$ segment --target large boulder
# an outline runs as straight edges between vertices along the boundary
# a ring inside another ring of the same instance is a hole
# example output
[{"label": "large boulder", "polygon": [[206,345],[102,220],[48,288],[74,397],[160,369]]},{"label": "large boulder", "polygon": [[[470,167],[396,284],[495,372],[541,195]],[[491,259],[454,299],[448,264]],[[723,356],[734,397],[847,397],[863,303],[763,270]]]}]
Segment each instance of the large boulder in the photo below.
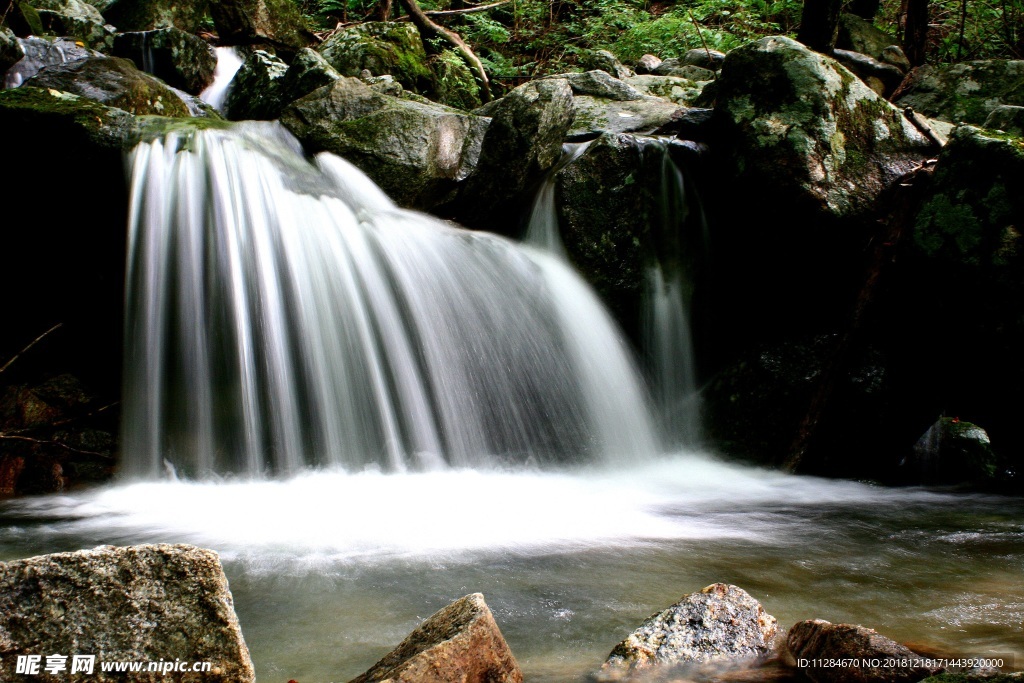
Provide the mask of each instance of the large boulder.
[{"label": "large boulder", "polygon": [[995,482],[1002,473],[999,461],[992,449],[991,441],[987,432],[977,425],[957,418],[942,417],[925,432],[914,446],[912,455],[903,463],[909,481],[920,484],[960,484],[964,483],[981,484]]},{"label": "large boulder", "polygon": [[113,55],[133,60],[138,68],[159,78],[171,86],[196,95],[212,83],[217,57],[211,45],[201,38],[173,27],[169,27],[152,31],[121,33],[114,40]]},{"label": "large boulder", "polygon": [[722,153],[730,162],[734,176],[764,191],[781,205],[788,205],[794,210],[809,210],[824,217],[843,219],[861,216],[871,211],[883,191],[926,157],[930,143],[902,114],[836,61],[812,51],[792,39],[778,36],[764,38],[731,51],[726,59],[714,92]]},{"label": "large boulder", "polygon": [[626,79],[633,75],[630,69],[624,66],[614,54],[606,50],[593,50],[584,53],[582,57],[582,63],[587,70],[601,70],[618,79]]},{"label": "large boulder", "polygon": [[[926,665],[925,658],[906,647],[866,627],[847,624],[834,624],[821,620],[807,620],[795,624],[787,634],[786,645],[796,661],[798,670],[815,683],[914,683],[941,671],[940,667]],[[835,666],[831,665],[819,666],[814,663],[829,660],[845,665]],[[880,662],[878,666],[871,666],[872,660]]]},{"label": "large boulder", "polygon": [[123,32],[138,32],[170,27],[175,27],[190,33],[198,33],[203,27],[205,18],[212,3],[207,0],[116,0],[102,12],[106,20]]},{"label": "large boulder", "polygon": [[99,58],[102,54],[79,45],[72,39],[60,38],[44,38],[32,37],[18,39],[18,44],[25,55],[4,74],[3,88],[18,87],[45,67],[86,58],[92,56]]},{"label": "large boulder", "polygon": [[278,57],[263,50],[255,50],[250,53],[236,73],[229,86],[224,105],[228,118],[232,120],[271,120],[278,117],[283,106],[281,90],[284,78],[288,70],[288,65]]},{"label": "large boulder", "polygon": [[631,671],[655,666],[728,660],[746,660],[764,657],[771,652],[777,631],[777,620],[766,612],[758,601],[736,586],[716,583],[698,592],[684,596],[679,602],[644,621],[642,625],[614,648],[601,669],[606,673]]},{"label": "large boulder", "polygon": [[328,151],[342,156],[363,170],[399,204],[408,207],[429,208],[449,199],[456,186],[468,176],[476,166],[488,120],[437,104],[396,97],[380,93],[358,79],[343,77],[291,104],[281,116],[281,122],[299,138],[311,152]]},{"label": "large boulder", "polygon": [[367,22],[336,31],[317,48],[327,61],[344,76],[359,76],[365,68],[373,76],[391,75],[406,89],[419,93],[431,92],[434,84],[434,76],[427,64],[427,56],[419,32],[414,25],[408,22]]},{"label": "large boulder", "polygon": [[[304,48],[296,54],[279,84],[278,98],[281,110],[290,103],[338,80],[341,76],[319,53],[310,48]],[[275,112],[274,118],[281,113]]]},{"label": "large boulder", "polygon": [[96,8],[82,0],[33,0],[37,10],[45,33],[59,36],[79,39],[88,47],[100,50],[106,50],[112,45],[114,36],[112,30],[107,27],[104,18]]},{"label": "large boulder", "polygon": [[[104,683],[119,681],[155,682],[168,679],[165,671],[143,672],[133,675],[104,673],[101,663],[122,661],[177,662],[210,662],[209,672],[174,672],[173,680],[185,682],[214,681],[226,683],[247,683],[255,680],[252,663],[235,615],[232,598],[217,553],[191,546],[162,544],[125,547],[102,546],[96,549],[42,556],[0,564],[0,645],[4,668],[12,667],[17,655],[62,655],[67,672],[72,670],[74,656],[96,655],[89,679]],[[9,671],[0,678],[14,680]]]},{"label": "large boulder", "polygon": [[1000,105],[1024,106],[1024,60],[979,60],[955,64],[922,66],[912,70],[893,102],[899,107],[909,106],[921,114],[953,123],[983,124],[991,112]]},{"label": "large boulder", "polygon": [[315,38],[308,28],[296,4],[289,0],[217,0],[209,3],[209,11],[220,38],[230,45],[253,45],[273,49],[289,56],[300,49],[311,45]]},{"label": "large boulder", "polygon": [[606,132],[615,133],[650,132],[668,123],[678,111],[680,107],[676,104],[660,97],[647,96],[637,99],[625,101],[614,99],[584,95],[574,97],[575,116],[568,135],[575,138],[583,139]]},{"label": "large boulder", "polygon": [[349,683],[522,683],[522,673],[480,593],[463,596],[427,619],[392,651],[362,675],[354,679]]},{"label": "large boulder", "polygon": [[105,105],[118,108],[133,114],[142,114],[178,117],[187,117],[191,115],[183,100],[158,79],[138,70],[131,61],[119,58],[92,57],[45,68],[27,81],[27,85],[72,93],[88,98]]}]

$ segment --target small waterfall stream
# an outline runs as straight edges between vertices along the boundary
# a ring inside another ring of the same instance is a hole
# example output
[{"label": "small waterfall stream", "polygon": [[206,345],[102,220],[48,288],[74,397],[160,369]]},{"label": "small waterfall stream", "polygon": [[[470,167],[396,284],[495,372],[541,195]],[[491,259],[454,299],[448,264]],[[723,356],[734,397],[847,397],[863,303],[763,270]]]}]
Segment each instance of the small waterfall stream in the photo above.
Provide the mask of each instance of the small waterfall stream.
[{"label": "small waterfall stream", "polygon": [[223,110],[229,86],[232,80],[244,61],[236,47],[218,47],[214,49],[217,57],[217,64],[215,69],[213,83],[199,94],[200,99],[219,110]]}]

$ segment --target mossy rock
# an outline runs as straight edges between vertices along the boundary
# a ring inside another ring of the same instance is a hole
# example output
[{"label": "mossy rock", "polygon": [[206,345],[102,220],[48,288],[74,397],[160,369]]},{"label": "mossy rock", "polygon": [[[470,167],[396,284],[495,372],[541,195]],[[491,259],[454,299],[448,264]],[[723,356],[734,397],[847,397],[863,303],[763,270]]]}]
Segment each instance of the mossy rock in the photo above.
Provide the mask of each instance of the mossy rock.
[{"label": "mossy rock", "polygon": [[430,93],[434,86],[434,75],[427,63],[427,56],[419,33],[415,26],[407,22],[368,22],[345,28],[335,33],[317,48],[323,57],[341,74],[347,76],[359,76],[364,69],[374,76],[391,75],[405,88],[418,93]]},{"label": "mossy rock", "polygon": [[32,35],[36,36],[44,34],[44,28],[39,14],[35,8],[25,0],[14,0],[4,14],[2,25],[10,29],[16,36],[25,37]]},{"label": "mossy rock", "polygon": [[34,4],[38,12],[45,34],[79,39],[88,47],[105,52],[113,46],[114,34],[107,26],[104,18],[96,8],[82,0],[35,0]]},{"label": "mossy rock", "polygon": [[1024,137],[1024,106],[1002,105],[993,110],[985,121],[984,128],[992,130],[997,130],[1018,137]]},{"label": "mossy rock", "polygon": [[174,92],[156,78],[138,70],[131,61],[119,58],[91,57],[86,59],[49,67],[27,81],[27,85],[74,93],[106,105],[119,108],[133,114],[146,114],[187,117],[191,115],[184,101]]},{"label": "mossy rock", "polygon": [[290,0],[217,0],[209,4],[209,11],[220,38],[228,44],[268,47],[290,57],[298,50],[311,45],[315,40],[296,4]]},{"label": "mossy rock", "polygon": [[909,106],[921,114],[953,123],[983,124],[995,108],[1001,105],[1024,106],[1024,60],[980,60],[948,65],[924,66],[914,69],[901,89],[901,95],[894,103],[903,108]]},{"label": "mossy rock", "polygon": [[101,104],[89,98],[49,88],[37,87],[30,84],[14,89],[0,91],[0,121],[4,122],[3,130],[18,131],[18,137],[30,130],[35,134],[42,134],[48,130],[52,132],[44,138],[68,138],[70,149],[80,144],[84,149],[93,148],[122,151],[126,146],[135,126],[134,117],[124,110]]},{"label": "mossy rock", "polygon": [[6,72],[12,66],[24,57],[24,51],[21,45],[12,31],[6,28],[0,29],[0,73]]},{"label": "mossy rock", "polygon": [[652,74],[643,74],[629,77],[624,81],[629,85],[645,94],[666,99],[677,105],[691,107],[698,101],[706,84],[697,82],[689,79],[672,76],[660,76]]},{"label": "mossy rock", "polygon": [[139,69],[146,70],[171,86],[196,95],[212,83],[217,61],[216,55],[211,45],[199,37],[172,27],[144,32],[132,32],[119,34],[114,41],[113,52],[116,56],[131,59]]},{"label": "mossy rock", "polygon": [[432,57],[428,63],[434,74],[434,84],[432,90],[432,94],[439,103],[459,109],[468,111],[481,107],[480,87],[472,72],[458,53],[452,50],[446,50],[441,53]]},{"label": "mossy rock", "polygon": [[170,27],[175,27],[190,33],[197,33],[202,29],[211,3],[207,0],[116,0],[103,11],[103,16],[121,32],[144,31]]},{"label": "mossy rock", "polygon": [[289,66],[279,58],[263,50],[254,50],[245,60],[232,80],[227,93],[224,106],[230,120],[271,120],[277,118],[283,106],[281,99],[281,87]]},{"label": "mossy rock", "polygon": [[281,81],[279,99],[283,107],[320,88],[331,84],[342,76],[319,53],[310,48],[303,48],[296,55]]}]

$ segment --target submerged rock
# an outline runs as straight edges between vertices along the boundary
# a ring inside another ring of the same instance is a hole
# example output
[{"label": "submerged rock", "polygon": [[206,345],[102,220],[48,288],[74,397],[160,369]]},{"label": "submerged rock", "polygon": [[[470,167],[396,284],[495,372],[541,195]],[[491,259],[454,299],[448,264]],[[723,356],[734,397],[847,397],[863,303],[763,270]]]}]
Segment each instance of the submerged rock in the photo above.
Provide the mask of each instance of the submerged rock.
[{"label": "submerged rock", "polygon": [[765,612],[760,603],[738,587],[717,582],[699,592],[684,596],[682,600],[664,611],[649,618],[633,633],[614,648],[602,668],[602,672],[629,671],[653,666],[693,662],[707,662],[725,659],[748,659],[766,656],[771,652],[777,629],[777,620]]},{"label": "submerged rock", "polygon": [[187,117],[191,115],[183,100],[158,79],[138,70],[131,61],[119,58],[92,57],[46,68],[27,81],[27,85],[73,93],[111,107],[116,107],[132,114],[144,114]]},{"label": "submerged rock", "polygon": [[281,122],[298,137],[310,151],[329,151],[344,157],[369,175],[394,201],[406,207],[429,208],[448,199],[458,183],[465,179],[476,166],[488,120],[436,104],[395,97],[379,93],[358,79],[342,77],[329,86],[320,89],[290,105],[281,116]]},{"label": "submerged rock", "polygon": [[358,76],[365,69],[373,76],[392,75],[404,88],[420,93],[430,92],[433,86],[434,76],[427,64],[427,56],[419,32],[414,25],[408,22],[365,22],[336,32],[317,48],[326,60],[344,76]]},{"label": "submerged rock", "polygon": [[131,59],[138,68],[163,80],[168,85],[196,95],[212,83],[217,61],[216,55],[211,45],[201,38],[172,27],[152,31],[123,33],[118,35],[114,42],[113,53],[117,56]]},{"label": "submerged rock", "polygon": [[475,593],[459,599],[428,618],[392,651],[362,675],[354,679],[349,683],[522,683],[522,673],[481,594]]},{"label": "submerged rock", "polygon": [[232,80],[225,98],[224,108],[230,120],[271,120],[278,117],[282,108],[281,88],[289,66],[276,56],[262,50],[255,50],[245,59]]},{"label": "submerged rock", "polygon": [[1024,60],[980,60],[955,64],[919,66],[909,74],[894,103],[901,107],[911,106],[916,111],[927,116],[955,123],[983,124],[994,109],[1001,105],[1024,106]]},{"label": "submerged rock", "polygon": [[53,554],[0,564],[0,639],[6,664],[20,654],[97,654],[92,681],[160,681],[168,677],[162,672],[126,676],[103,673],[99,664],[112,661],[211,662],[209,673],[175,673],[174,680],[185,682],[212,681],[227,683],[254,682],[253,666],[233,608],[233,601],[217,553],[192,546],[159,544],[124,547],[103,546],[90,550]]},{"label": "submerged rock", "polygon": [[[834,624],[821,620],[807,620],[795,624],[788,632],[786,644],[793,657],[797,660],[798,671],[816,683],[914,683],[942,670],[937,667],[920,666],[922,657],[908,648],[864,626],[845,624]],[[847,660],[857,664],[852,666],[817,667],[810,664],[801,665],[801,660]],[[877,667],[861,666],[862,661],[877,659],[885,663]],[[904,661],[905,665],[893,665],[891,660]]]}]

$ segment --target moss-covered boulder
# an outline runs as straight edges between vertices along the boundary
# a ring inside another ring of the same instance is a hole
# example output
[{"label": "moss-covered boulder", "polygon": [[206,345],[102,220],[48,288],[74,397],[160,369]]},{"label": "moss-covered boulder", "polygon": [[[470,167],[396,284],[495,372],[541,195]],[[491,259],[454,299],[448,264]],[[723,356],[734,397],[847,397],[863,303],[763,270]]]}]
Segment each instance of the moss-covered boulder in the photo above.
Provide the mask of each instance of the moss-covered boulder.
[{"label": "moss-covered boulder", "polygon": [[278,97],[282,108],[288,104],[320,88],[331,84],[342,76],[318,53],[310,48],[302,48],[295,56],[280,82],[280,87]]},{"label": "moss-covered boulder", "polygon": [[374,76],[390,74],[406,89],[419,93],[430,92],[434,84],[434,76],[427,63],[427,56],[419,33],[415,26],[408,22],[368,22],[337,31],[317,48],[327,61],[344,76],[359,76],[364,69]]},{"label": "moss-covered boulder", "polygon": [[780,36],[764,38],[731,51],[726,59],[714,91],[722,152],[731,162],[733,177],[768,191],[781,205],[811,211],[824,217],[851,218],[871,211],[882,191],[926,157],[930,143],[897,110],[836,61],[812,51],[792,39]]},{"label": "moss-covered boulder", "polygon": [[621,61],[612,53],[606,50],[591,50],[584,53],[581,60],[584,67],[589,70],[601,70],[606,72],[616,78],[621,79],[626,79],[634,75],[629,68],[623,65]]},{"label": "moss-covered boulder", "polygon": [[272,49],[286,55],[290,55],[302,48],[310,46],[315,40],[295,3],[289,0],[217,0],[209,4],[209,11],[220,38],[230,45],[252,45]]},{"label": "moss-covered boulder", "polygon": [[190,33],[198,33],[203,27],[204,20],[211,4],[208,0],[116,0],[103,11],[103,16],[120,31],[125,32],[147,31],[161,28],[174,27]]},{"label": "moss-covered boulder", "polygon": [[894,103],[901,107],[911,106],[921,114],[953,123],[983,124],[992,111],[1000,105],[1024,106],[1024,60],[979,60],[968,62],[935,66],[929,65],[916,68],[911,72]]},{"label": "moss-covered boulder", "polygon": [[40,17],[36,9],[26,0],[12,0],[5,8],[1,25],[8,28],[17,36],[24,37],[43,34],[44,30]]},{"label": "moss-covered boulder", "polygon": [[12,66],[24,57],[25,54],[21,44],[11,30],[5,27],[0,30],[0,73],[4,73]]},{"label": "moss-covered boulder", "polygon": [[196,95],[212,83],[217,61],[216,55],[211,45],[201,38],[173,27],[151,31],[122,33],[116,36],[113,48],[114,55],[132,60],[138,68],[158,77],[171,86]]},{"label": "moss-covered boulder", "polygon": [[279,58],[263,50],[254,50],[245,60],[232,79],[225,100],[224,108],[230,120],[272,120],[278,116],[282,108],[281,87],[289,66]]},{"label": "moss-covered boulder", "polygon": [[1000,131],[1018,137],[1024,137],[1024,107],[1020,106],[1006,105],[1002,105],[995,108],[988,117],[984,124],[984,128]]},{"label": "moss-covered boulder", "polygon": [[106,105],[119,108],[133,114],[146,114],[187,117],[191,114],[182,99],[156,78],[138,70],[131,61],[119,58],[91,57],[86,59],[48,67],[29,80],[26,85],[74,93]]},{"label": "moss-covered boulder", "polygon": [[706,83],[699,82],[685,78],[670,76],[660,76],[652,74],[643,74],[629,77],[625,79],[626,83],[644,94],[662,98],[682,106],[692,106],[698,101]]},{"label": "moss-covered boulder", "polygon": [[468,111],[481,107],[480,88],[474,75],[460,55],[454,51],[449,49],[429,59],[428,64],[434,75],[434,83],[431,94],[436,101],[445,105]]},{"label": "moss-covered boulder", "polygon": [[910,64],[899,45],[898,39],[876,27],[872,22],[854,14],[844,13],[840,18],[836,47],[866,55],[876,60],[895,66],[905,73],[910,70]]},{"label": "moss-covered boulder", "polygon": [[358,79],[343,77],[291,104],[281,116],[281,122],[299,138],[307,149],[314,152],[329,151],[344,157],[364,171],[401,206],[424,209],[435,206],[450,198],[457,185],[473,171],[479,157],[487,120],[441,105],[380,94]]},{"label": "moss-covered boulder", "polygon": [[45,33],[55,35],[79,39],[88,47],[103,51],[107,50],[113,45],[114,33],[107,25],[104,18],[96,8],[82,0],[33,0]]}]

